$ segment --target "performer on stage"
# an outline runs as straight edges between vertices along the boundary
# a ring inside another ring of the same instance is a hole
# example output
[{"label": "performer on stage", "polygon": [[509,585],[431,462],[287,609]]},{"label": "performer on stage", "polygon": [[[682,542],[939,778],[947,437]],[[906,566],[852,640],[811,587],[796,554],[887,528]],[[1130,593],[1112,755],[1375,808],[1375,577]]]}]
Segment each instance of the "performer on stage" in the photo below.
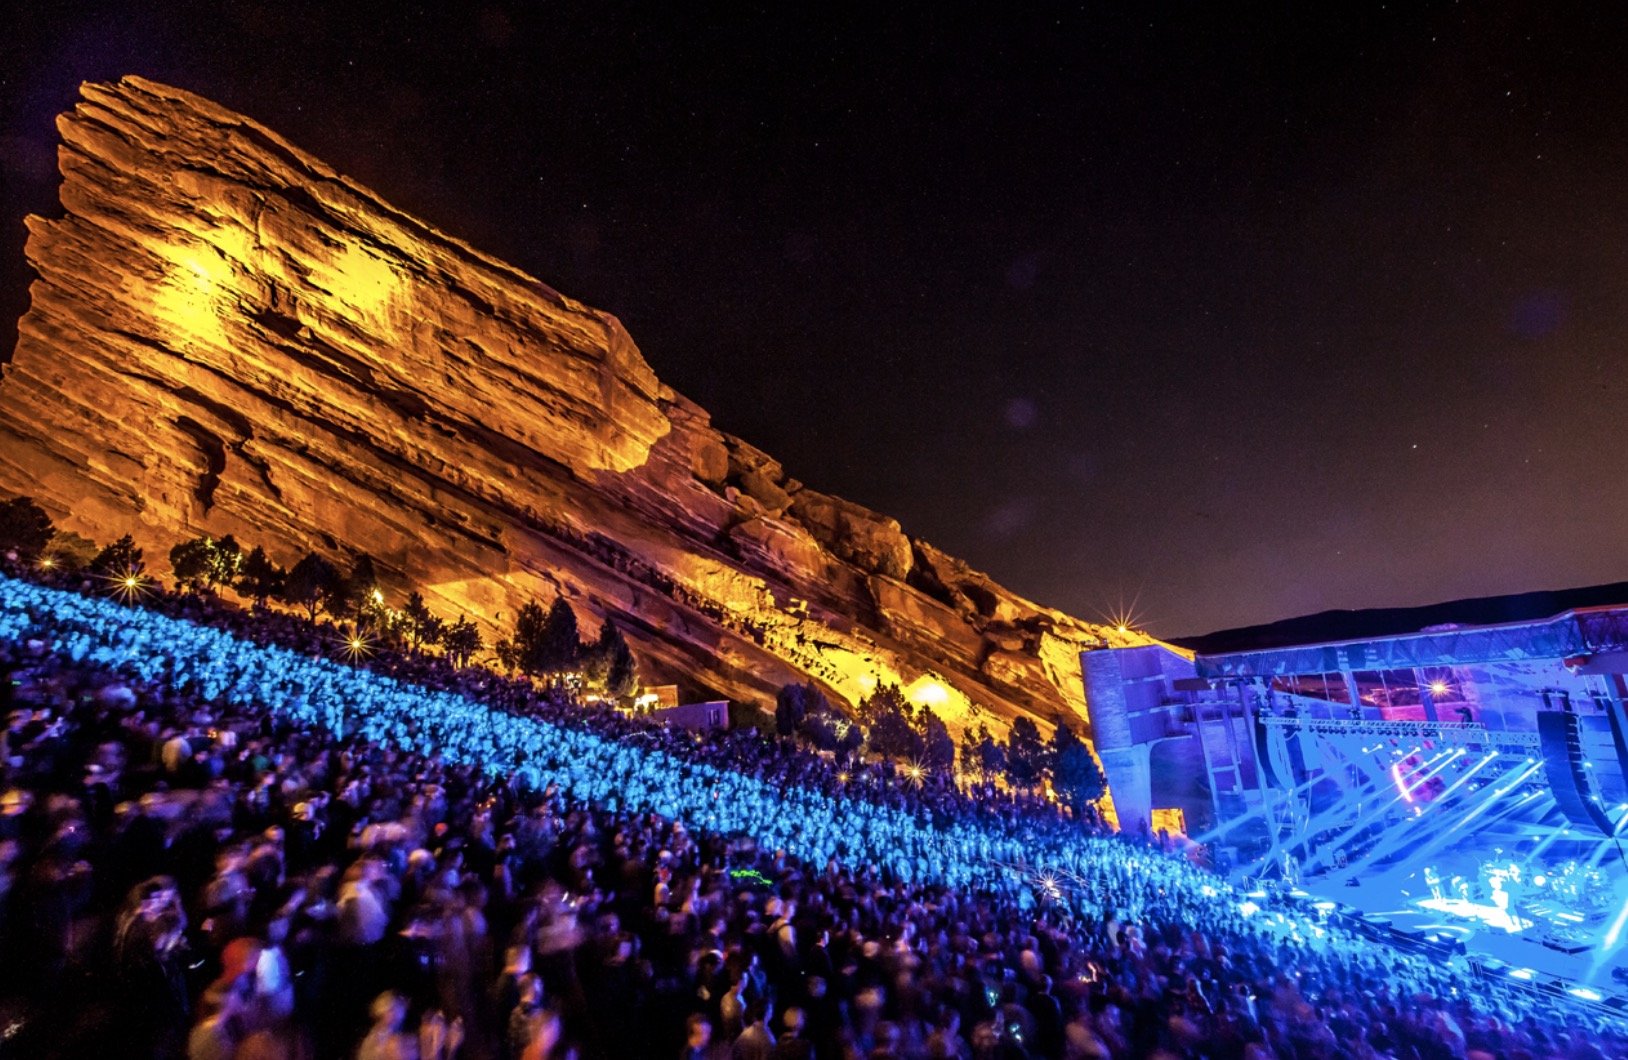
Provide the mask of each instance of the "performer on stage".
[{"label": "performer on stage", "polygon": [[1492,904],[1499,910],[1496,922],[1506,930],[1512,932],[1518,929],[1518,925],[1509,912],[1511,896],[1505,889],[1505,876],[1501,872],[1493,875],[1490,879]]},{"label": "performer on stage", "polygon": [[1508,893],[1510,907],[1518,909],[1527,887],[1527,883],[1518,864],[1511,862],[1503,889]]},{"label": "performer on stage", "polygon": [[1424,878],[1433,899],[1440,901],[1444,898],[1444,893],[1441,876],[1434,866],[1425,866],[1424,871]]}]

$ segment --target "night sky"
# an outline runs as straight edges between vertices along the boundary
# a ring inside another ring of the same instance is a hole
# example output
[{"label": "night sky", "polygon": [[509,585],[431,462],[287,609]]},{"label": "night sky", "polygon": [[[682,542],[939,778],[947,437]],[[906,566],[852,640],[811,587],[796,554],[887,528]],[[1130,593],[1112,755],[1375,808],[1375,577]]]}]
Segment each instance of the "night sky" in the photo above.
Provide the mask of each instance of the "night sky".
[{"label": "night sky", "polygon": [[224,2],[203,4],[11,5],[0,17],[0,347],[9,353],[27,299],[21,216],[55,209],[54,114],[71,106],[79,83],[137,73],[202,93],[255,118],[409,210],[622,319],[659,375],[811,486],[867,504],[1031,598],[1094,619],[1129,606],[1152,632],[1173,636],[1332,608],[1406,604],[1628,578],[1628,487],[1622,438],[1628,423],[1628,39],[1622,15],[1575,5],[1299,5],[1296,15],[1224,5],[992,6],[988,15],[905,13],[877,3],[842,21],[813,5],[773,4],[758,14],[682,4],[367,5]]}]

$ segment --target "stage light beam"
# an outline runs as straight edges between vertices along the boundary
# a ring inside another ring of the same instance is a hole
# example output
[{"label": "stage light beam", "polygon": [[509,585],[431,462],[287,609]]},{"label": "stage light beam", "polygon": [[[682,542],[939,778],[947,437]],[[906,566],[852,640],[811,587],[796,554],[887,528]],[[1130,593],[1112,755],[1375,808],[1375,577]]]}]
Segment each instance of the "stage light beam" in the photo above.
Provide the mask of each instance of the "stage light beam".
[{"label": "stage light beam", "polygon": [[1612,923],[1602,941],[1602,950],[1608,952],[1614,950],[1618,945],[1624,927],[1628,922],[1628,901],[1625,901]]}]

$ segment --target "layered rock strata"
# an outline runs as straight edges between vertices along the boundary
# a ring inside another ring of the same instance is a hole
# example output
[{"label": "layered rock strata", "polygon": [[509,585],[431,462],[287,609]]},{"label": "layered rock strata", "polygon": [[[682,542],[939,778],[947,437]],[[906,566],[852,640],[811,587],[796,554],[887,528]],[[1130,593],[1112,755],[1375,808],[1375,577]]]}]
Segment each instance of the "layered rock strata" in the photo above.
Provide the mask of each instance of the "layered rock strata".
[{"label": "layered rock strata", "polygon": [[155,557],[184,535],[232,533],[288,563],[305,550],[370,552],[384,572],[423,587],[433,607],[506,629],[522,601],[564,593],[590,622],[613,616],[651,675],[683,676],[735,700],[765,702],[784,681],[812,678],[851,703],[876,680],[900,680],[957,722],[981,713],[997,724],[1019,714],[1084,720],[1078,652],[1124,637],[1029,602],[903,531],[896,521],[798,483],[770,456],[710,426],[708,414],[660,381],[615,317],[576,302],[396,208],[255,122],[181,90],[134,78],[83,87],[83,101],[59,119],[62,217],[28,219],[27,255],[38,276],[13,358],[0,379],[0,495],[31,494],[65,527],[103,541],[131,530]]}]

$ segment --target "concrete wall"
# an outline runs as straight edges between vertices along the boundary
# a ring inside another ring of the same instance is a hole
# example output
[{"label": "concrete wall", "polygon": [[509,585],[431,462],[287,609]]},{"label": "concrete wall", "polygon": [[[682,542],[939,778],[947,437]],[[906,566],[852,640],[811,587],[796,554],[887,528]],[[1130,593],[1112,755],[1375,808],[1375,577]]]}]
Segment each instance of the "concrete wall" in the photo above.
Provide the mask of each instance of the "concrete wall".
[{"label": "concrete wall", "polygon": [[708,701],[652,711],[653,716],[668,725],[693,731],[727,731],[730,725],[728,701]]},{"label": "concrete wall", "polygon": [[[1197,806],[1190,797],[1193,771],[1203,780],[1205,771],[1199,749],[1184,721],[1189,695],[1173,691],[1174,680],[1195,675],[1188,659],[1160,645],[1145,646],[1083,653],[1081,661],[1094,746],[1104,768],[1122,830],[1138,831],[1151,820],[1151,809],[1181,806],[1191,824],[1197,816],[1207,819],[1211,813],[1208,802]],[[1159,752],[1159,761],[1180,763],[1162,776],[1154,770],[1153,747],[1173,738],[1181,740],[1188,749]]]}]

